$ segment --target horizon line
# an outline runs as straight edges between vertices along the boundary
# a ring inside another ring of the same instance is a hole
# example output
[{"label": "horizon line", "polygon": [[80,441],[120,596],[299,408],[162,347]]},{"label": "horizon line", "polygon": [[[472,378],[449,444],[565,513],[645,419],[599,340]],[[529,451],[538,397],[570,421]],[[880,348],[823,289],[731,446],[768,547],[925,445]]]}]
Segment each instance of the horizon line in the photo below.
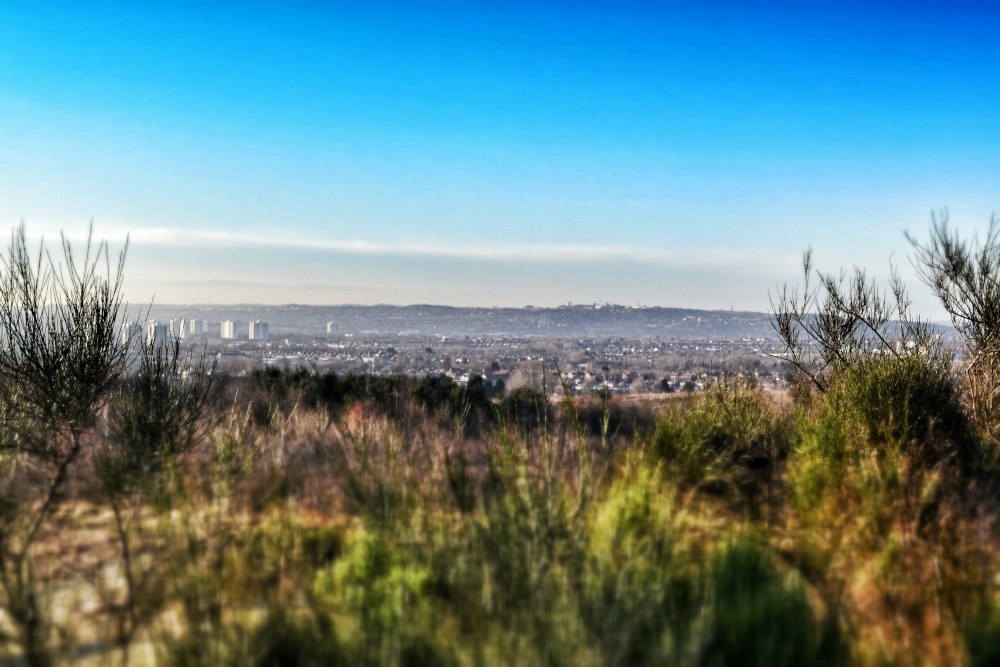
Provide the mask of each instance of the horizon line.
[{"label": "horizon line", "polygon": [[444,308],[459,310],[552,310],[582,307],[617,307],[631,309],[653,309],[690,311],[694,312],[770,314],[766,311],[739,309],[732,308],[728,309],[697,308],[643,304],[639,305],[607,302],[593,302],[566,303],[554,306],[537,306],[530,304],[522,306],[468,306],[428,303],[410,303],[404,304],[382,303],[346,303],[312,304],[290,302],[277,304],[246,302],[224,303],[153,303],[148,307],[179,308],[187,307],[196,308],[220,307],[224,308],[243,307],[278,308],[288,307],[317,308],[335,308],[348,307],[371,308],[385,307],[398,308],[413,308],[417,307]]}]

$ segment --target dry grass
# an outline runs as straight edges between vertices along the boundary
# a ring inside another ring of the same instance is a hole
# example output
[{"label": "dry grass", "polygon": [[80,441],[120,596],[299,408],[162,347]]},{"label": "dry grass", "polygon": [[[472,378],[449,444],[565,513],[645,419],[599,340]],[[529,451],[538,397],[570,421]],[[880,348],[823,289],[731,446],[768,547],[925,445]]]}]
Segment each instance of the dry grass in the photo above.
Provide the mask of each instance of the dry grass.
[{"label": "dry grass", "polygon": [[[254,414],[243,401],[268,401],[244,392],[217,426],[173,467],[127,500],[128,535],[140,625],[123,645],[119,630],[128,596],[114,514],[103,501],[89,459],[82,459],[31,555],[50,631],[49,658],[57,663],[122,664],[127,648],[129,664],[664,664],[690,665],[733,660],[764,664],[962,664],[991,655],[997,562],[992,472],[965,472],[952,460],[923,461],[871,440],[853,412],[820,399],[808,414],[738,381],[671,401],[568,402],[531,430],[514,423],[486,422],[471,431],[459,418],[427,413],[407,402],[388,413],[368,402],[332,412],[290,404]],[[14,641],[19,628],[0,615],[2,633]],[[832,460],[830,447],[848,442],[854,448]],[[20,649],[8,642],[8,658],[16,661]]]}]

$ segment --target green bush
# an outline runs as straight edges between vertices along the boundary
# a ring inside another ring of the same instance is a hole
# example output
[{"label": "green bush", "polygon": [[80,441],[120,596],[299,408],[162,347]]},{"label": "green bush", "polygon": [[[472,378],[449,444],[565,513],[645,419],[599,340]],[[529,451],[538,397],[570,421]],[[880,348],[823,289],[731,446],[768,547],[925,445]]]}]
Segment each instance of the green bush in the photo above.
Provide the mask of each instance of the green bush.
[{"label": "green bush", "polygon": [[995,604],[989,604],[979,615],[971,621],[966,629],[965,634],[970,665],[977,667],[983,667],[1000,664],[1000,607]]},{"label": "green bush", "polygon": [[653,449],[664,462],[678,469],[691,479],[697,481],[707,476],[740,468],[770,468],[789,453],[794,441],[795,434],[790,418],[777,411],[766,394],[749,379],[739,376],[725,376],[703,393],[693,396],[684,403],[669,405],[661,415],[652,442]]},{"label": "green bush", "polygon": [[526,431],[532,431],[538,428],[548,417],[550,410],[547,399],[541,391],[526,386],[522,386],[507,392],[500,402],[497,408],[497,419],[505,424],[514,425]]},{"label": "green bush", "polygon": [[357,664],[390,665],[414,664],[414,658],[420,658],[420,664],[435,664],[441,662],[432,641],[435,610],[430,592],[432,585],[431,571],[406,549],[395,548],[387,538],[360,530],[349,536],[343,555],[334,565],[318,573],[312,591],[326,603],[334,614],[346,614],[351,620],[348,644]]},{"label": "green bush", "polygon": [[895,448],[927,464],[933,464],[968,446],[972,436],[963,408],[957,382],[946,357],[940,359],[929,356],[913,355],[900,358],[883,357],[871,359],[845,370],[831,382],[830,401],[844,401],[846,408],[854,414],[863,428],[866,440],[875,445]]},{"label": "green bush", "polygon": [[327,618],[321,615],[301,613],[296,614],[277,606],[269,608],[265,619],[236,641],[236,649],[227,661],[234,666],[251,665],[255,667],[345,667],[358,664],[350,653],[341,646],[334,629]]},{"label": "green bush", "polygon": [[709,567],[704,633],[699,642],[698,663],[712,665],[744,664],[749,665],[829,665],[846,664],[845,644],[835,617],[824,618],[816,613],[798,577],[793,573],[783,575],[775,565],[770,550],[747,536],[740,536],[732,539],[717,552]]},{"label": "green bush", "polygon": [[437,374],[427,376],[416,381],[411,389],[414,402],[430,414],[434,414],[443,409],[450,414],[456,414],[461,410],[462,389],[452,378],[443,374]]},{"label": "green bush", "polygon": [[581,614],[587,631],[598,646],[605,663],[637,665],[679,662],[697,609],[697,585],[690,557],[679,542],[673,523],[674,499],[670,489],[664,487],[657,470],[639,468],[614,483],[603,501],[597,506],[589,536],[585,589],[581,605]]},{"label": "green bush", "polygon": [[398,376],[387,377],[355,373],[338,374],[331,371],[322,374],[302,368],[285,370],[273,366],[263,369],[254,369],[248,380],[249,386],[263,392],[272,405],[287,413],[297,404],[305,408],[321,409],[337,417],[344,407],[356,402],[368,402],[379,408],[383,413],[397,415],[406,401],[410,382],[409,378]]}]

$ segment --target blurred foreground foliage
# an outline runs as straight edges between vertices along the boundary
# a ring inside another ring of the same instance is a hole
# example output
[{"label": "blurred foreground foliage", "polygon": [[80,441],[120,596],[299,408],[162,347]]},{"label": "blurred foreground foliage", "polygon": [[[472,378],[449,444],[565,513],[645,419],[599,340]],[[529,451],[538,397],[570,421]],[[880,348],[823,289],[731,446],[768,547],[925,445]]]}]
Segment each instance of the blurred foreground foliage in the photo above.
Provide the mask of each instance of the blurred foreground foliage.
[{"label": "blurred foreground foliage", "polygon": [[[603,395],[579,399],[562,389],[558,366],[539,368],[539,386],[508,389],[479,377],[462,386],[446,376],[385,378],[269,368],[237,380],[174,346],[156,347],[118,338],[116,275],[102,276],[88,254],[76,283],[29,255],[16,234],[3,279],[20,288],[0,297],[0,326],[25,327],[17,295],[39,294],[37,339],[13,337],[0,352],[0,466],[0,640],[8,658],[28,664],[327,665],[689,665],[994,664],[1000,653],[1000,529],[994,520],[1000,495],[992,396],[983,388],[991,370],[968,369],[967,360],[989,358],[991,340],[969,324],[971,358],[943,344],[935,329],[913,317],[898,281],[883,295],[865,274],[819,277],[819,286],[785,290],[775,303],[774,318],[797,382],[791,400],[765,392],[750,375],[733,372],[701,391],[672,393],[656,403]],[[48,373],[49,349],[59,374],[78,384],[23,383],[21,361]],[[80,295],[78,308],[49,308],[36,284],[78,286],[48,296]],[[101,384],[91,392],[74,389],[85,376]]]}]

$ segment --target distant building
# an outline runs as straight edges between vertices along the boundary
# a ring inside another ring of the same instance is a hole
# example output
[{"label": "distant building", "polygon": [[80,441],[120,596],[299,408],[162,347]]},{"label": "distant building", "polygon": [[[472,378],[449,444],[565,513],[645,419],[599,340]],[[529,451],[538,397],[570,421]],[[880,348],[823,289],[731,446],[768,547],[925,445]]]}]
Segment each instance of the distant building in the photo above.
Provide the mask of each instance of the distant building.
[{"label": "distant building", "polygon": [[252,341],[264,341],[269,339],[269,330],[268,323],[259,321],[251,321],[249,324],[248,338]]},{"label": "distant building", "polygon": [[142,325],[137,322],[125,322],[122,326],[121,342],[125,345],[139,342],[142,330]]},{"label": "distant building", "polygon": [[146,339],[147,345],[158,347],[167,344],[170,338],[169,328],[167,323],[158,323],[154,320],[147,321],[146,332]]},{"label": "distant building", "polygon": [[228,320],[221,322],[220,338],[227,340],[236,340],[236,325],[234,321]]},{"label": "distant building", "polygon": [[191,319],[187,321],[187,337],[197,337],[205,334],[205,320],[201,319]]},{"label": "distant building", "polygon": [[189,338],[191,334],[190,333],[188,323],[184,317],[170,321],[170,335],[175,338],[184,339]]},{"label": "distant building", "polygon": [[326,332],[328,335],[337,334],[337,324],[331,321],[326,324]]}]

